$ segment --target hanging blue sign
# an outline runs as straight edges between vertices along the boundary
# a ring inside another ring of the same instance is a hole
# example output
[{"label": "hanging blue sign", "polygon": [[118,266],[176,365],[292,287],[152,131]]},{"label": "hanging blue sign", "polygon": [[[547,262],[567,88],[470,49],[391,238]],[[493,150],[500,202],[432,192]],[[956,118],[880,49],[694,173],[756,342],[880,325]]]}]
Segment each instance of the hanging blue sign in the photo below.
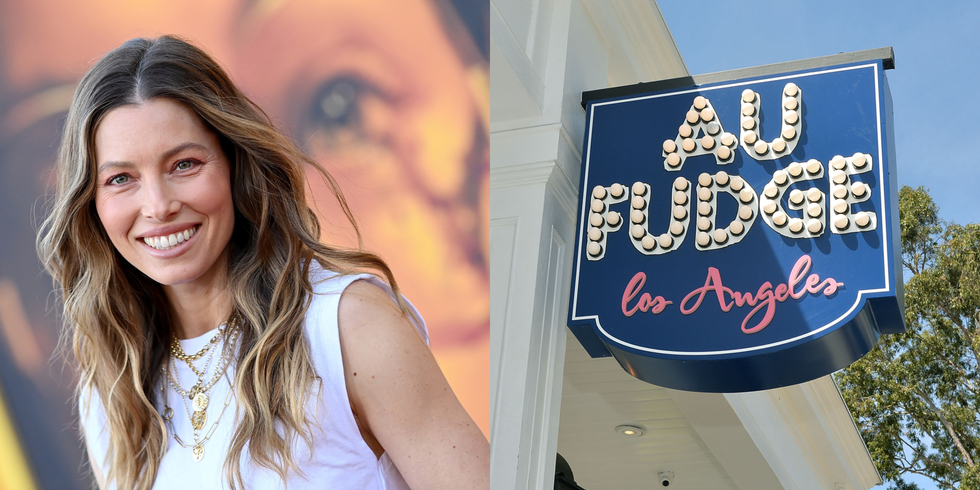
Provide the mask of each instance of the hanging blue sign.
[{"label": "hanging blue sign", "polygon": [[762,390],[803,382],[831,373],[857,360],[873,347],[881,333],[904,332],[896,179],[890,128],[891,111],[882,60],[870,61],[588,101],[577,233],[569,311],[569,327],[593,357],[613,355],[630,374],[657,385],[693,391],[730,392]]}]

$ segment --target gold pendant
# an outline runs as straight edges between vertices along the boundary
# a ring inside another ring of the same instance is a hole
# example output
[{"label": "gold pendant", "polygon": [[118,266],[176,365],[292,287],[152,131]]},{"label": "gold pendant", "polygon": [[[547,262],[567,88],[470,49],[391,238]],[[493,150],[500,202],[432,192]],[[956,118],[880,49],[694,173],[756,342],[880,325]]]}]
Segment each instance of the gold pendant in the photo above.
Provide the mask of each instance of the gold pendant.
[{"label": "gold pendant", "polygon": [[202,411],[207,408],[209,403],[209,399],[207,394],[202,392],[198,392],[193,398],[193,409],[196,411]]},{"label": "gold pendant", "polygon": [[173,410],[169,407],[170,406],[166,407],[162,415],[163,419],[169,421],[172,419],[173,415]]},{"label": "gold pendant", "polygon": [[192,416],[191,420],[194,430],[201,430],[204,426],[206,422],[207,416],[206,411],[200,410],[202,411],[195,411]]},{"label": "gold pendant", "polygon": [[200,382],[198,382],[189,390],[188,394],[188,398],[192,400],[200,393],[202,392]]},{"label": "gold pendant", "polygon": [[194,446],[192,450],[193,458],[196,462],[200,462],[204,456],[204,448],[203,443],[199,443]]}]

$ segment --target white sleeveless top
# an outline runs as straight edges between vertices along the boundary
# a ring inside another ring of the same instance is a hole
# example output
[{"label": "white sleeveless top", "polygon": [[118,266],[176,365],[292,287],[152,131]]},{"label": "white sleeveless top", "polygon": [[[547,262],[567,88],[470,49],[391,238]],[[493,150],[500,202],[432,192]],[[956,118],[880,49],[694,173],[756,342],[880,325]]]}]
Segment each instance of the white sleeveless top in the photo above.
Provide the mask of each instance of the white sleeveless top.
[{"label": "white sleeveless top", "polygon": [[[341,294],[347,286],[356,280],[366,280],[390,292],[388,286],[371,275],[340,276],[323,270],[315,261],[311,269],[311,280],[315,290],[306,318],[305,329],[316,373],[323,380],[319,394],[315,383],[310,408],[317,426],[312,428],[314,443],[312,454],[305,442],[299,441],[293,448],[294,460],[303,472],[302,476],[291,471],[288,476],[288,489],[400,490],[409,488],[386,453],[378,458],[362,438],[350,408],[341,354],[338,324],[338,307]],[[229,488],[222,471],[235,425],[236,400],[230,394],[230,379],[234,366],[229,366],[229,372],[210,389],[206,423],[199,434],[203,439],[218,421],[210,438],[204,444],[204,455],[201,461],[195,461],[190,447],[183,447],[174,439],[174,433],[188,446],[193,445],[194,437],[190,417],[193,407],[168,384],[164,392],[173,411],[168,447],[161,462],[154,489],[213,488]],[[93,393],[88,404],[81,406],[81,419],[87,445],[105,476],[109,439],[105,424],[106,418],[97,394]],[[269,469],[252,464],[246,447],[242,455],[242,475],[247,487],[253,489],[283,489],[287,487],[277,474]],[[214,330],[200,337],[179,341],[183,351],[189,353],[200,351],[218,331]],[[182,387],[186,391],[198,380],[184,362],[178,362],[175,369]],[[211,379],[220,355],[221,342],[211,348],[216,351],[207,368],[205,382]],[[155,400],[162,414],[164,407],[158,385]],[[199,370],[207,362],[206,356],[194,363]],[[417,326],[427,340],[424,323]]]}]

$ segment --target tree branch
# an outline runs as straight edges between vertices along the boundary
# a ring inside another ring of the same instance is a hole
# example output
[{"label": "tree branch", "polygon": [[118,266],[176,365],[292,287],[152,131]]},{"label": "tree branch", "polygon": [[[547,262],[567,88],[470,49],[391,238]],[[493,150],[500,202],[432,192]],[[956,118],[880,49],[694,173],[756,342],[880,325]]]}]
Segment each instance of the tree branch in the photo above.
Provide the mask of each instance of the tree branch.
[{"label": "tree branch", "polygon": [[904,260],[903,259],[903,264],[905,268],[909,269],[912,272],[913,276],[919,274],[919,271],[917,265],[914,261],[916,260],[913,257],[912,262]]},{"label": "tree branch", "polygon": [[974,360],[980,362],[980,353],[976,350],[976,346],[973,335],[972,335],[967,327],[963,323],[959,316],[953,312],[949,311],[945,304],[939,304],[938,307],[942,312],[944,316],[948,318],[962,333],[974,356]]},{"label": "tree branch", "polygon": [[966,450],[956,433],[953,427],[948,421],[944,415],[932,401],[931,398],[919,389],[915,389],[914,391],[929,407],[938,417],[962,455],[967,463],[968,467],[973,468],[974,464],[972,459]]}]

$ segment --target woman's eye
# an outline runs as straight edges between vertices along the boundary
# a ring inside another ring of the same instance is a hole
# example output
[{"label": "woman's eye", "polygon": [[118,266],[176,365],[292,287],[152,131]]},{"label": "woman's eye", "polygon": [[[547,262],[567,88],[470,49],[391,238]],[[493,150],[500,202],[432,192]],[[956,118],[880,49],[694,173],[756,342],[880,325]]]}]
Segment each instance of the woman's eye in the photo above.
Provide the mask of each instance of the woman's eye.
[{"label": "woman's eye", "polygon": [[120,174],[112,177],[108,180],[108,184],[113,185],[119,185],[127,183],[129,180],[129,176],[124,174]]},{"label": "woman's eye", "polygon": [[178,162],[174,167],[178,170],[188,170],[192,168],[194,163],[188,160]]},{"label": "woman's eye", "polygon": [[362,98],[371,93],[372,89],[359,79],[347,76],[341,76],[326,81],[315,94],[312,106],[311,122],[314,127],[319,127],[331,132],[346,130],[359,133],[362,116],[361,110]]}]

